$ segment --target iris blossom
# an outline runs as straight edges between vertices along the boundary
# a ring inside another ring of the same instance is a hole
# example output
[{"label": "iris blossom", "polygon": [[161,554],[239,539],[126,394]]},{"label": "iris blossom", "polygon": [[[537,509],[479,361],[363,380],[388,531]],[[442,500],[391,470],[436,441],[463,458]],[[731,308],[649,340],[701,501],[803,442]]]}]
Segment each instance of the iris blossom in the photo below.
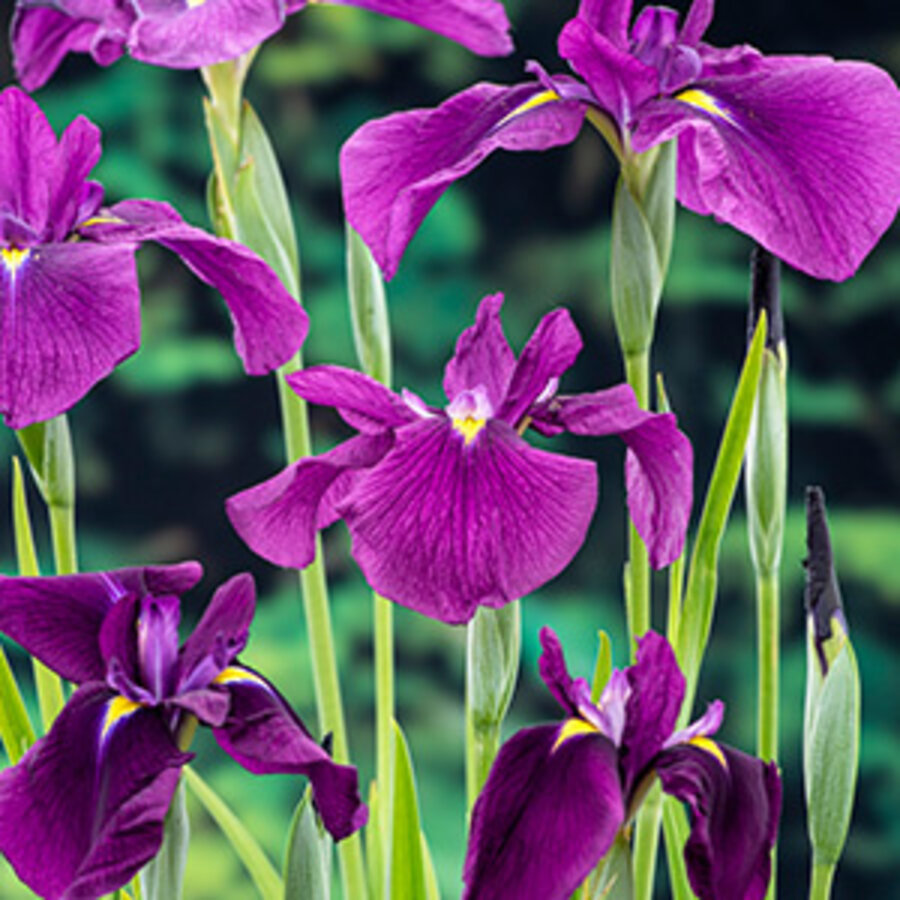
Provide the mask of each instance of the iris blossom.
[{"label": "iris blossom", "polygon": [[102,186],[87,178],[101,155],[99,130],[82,116],[72,122],[59,140],[36,103],[15,87],[0,92],[0,413],[11,428],[20,428],[64,412],[140,345],[139,289],[134,255],[142,241],[153,240],[177,254],[193,273],[223,294],[233,323],[235,346],[249,374],[262,374],[287,361],[303,342],[308,328],[307,316],[269,267],[247,248],[186,224],[167,203],[134,199],[104,207]]},{"label": "iris blossom", "polygon": [[781,806],[781,782],[776,767],[711,739],[722,722],[723,704],[715,700],[702,717],[684,730],[674,731],[686,684],[667,640],[652,632],[639,639],[636,664],[622,671],[614,671],[597,705],[592,702],[586,681],[569,677],[559,640],[548,627],[541,631],[540,675],[567,716],[561,724],[545,724],[521,730],[502,746],[473,812],[465,872],[465,900],[511,898],[522,900],[566,900],[592,871],[611,846],[618,831],[631,820],[655,773],[665,791],[689,805],[693,821],[684,853],[690,883],[699,900],[762,900],[770,878],[770,851],[774,843]]},{"label": "iris blossom", "polygon": [[171,68],[198,68],[232,59],[252,49],[281,28],[287,16],[315,3],[359,7],[413,23],[449,38],[482,55],[497,56],[513,52],[508,19],[500,0],[391,0],[17,0],[11,35],[17,75],[25,88],[35,90],[47,82],[68,52],[89,53],[99,65],[109,65],[126,53],[143,62]]},{"label": "iris blossom", "polygon": [[676,197],[686,208],[731,224],[792,265],[816,277],[840,280],[849,277],[893,220],[900,202],[900,94],[889,74],[871,65],[816,56],[765,56],[748,45],[719,49],[701,41],[713,15],[713,0],[695,0],[680,28],[675,10],[653,6],[644,8],[628,31],[633,0],[582,0],[577,16],[565,25],[558,40],[559,53],[583,80],[549,75],[532,63],[533,81],[512,86],[478,83],[435,108],[398,113],[363,125],[344,146],[340,160],[347,217],[369,246],[386,276],[392,277],[407,244],[441,193],[495,150],[542,150],[573,142],[586,115],[600,125],[626,166],[639,154],[673,138],[678,140]]},{"label": "iris blossom", "polygon": [[160,849],[164,819],[182,768],[192,757],[178,743],[195,719],[211,727],[220,747],[253,773],[301,773],[310,777],[315,802],[328,831],[339,840],[365,824],[367,810],[358,797],[356,769],[336,764],[312,738],[274,686],[236,658],[245,645],[255,605],[253,580],[241,574],[219,588],[186,643],[178,647],[179,595],[197,583],[203,571],[196,562],[177,565],[45,578],[0,578],[0,630],[64,678],[78,685],[46,736],[33,745],[17,765],[0,773],[0,847],[22,881],[46,900],[94,898],[122,886]]},{"label": "iris blossom", "polygon": [[581,547],[596,504],[597,478],[595,464],[530,447],[521,436],[529,426],[544,434],[620,435],[628,447],[626,466],[629,508],[655,567],[665,566],[681,553],[690,510],[692,485],[692,450],[672,415],[640,411],[629,385],[577,396],[557,395],[558,381],[580,352],[581,339],[567,311],[558,308],[543,318],[517,361],[505,338],[499,316],[503,297],[498,294],[483,299],[474,325],[462,333],[444,375],[445,408],[432,407],[407,390],[399,396],[361,373],[334,366],[315,366],[287,378],[294,391],[310,402],[335,407],[344,420],[361,433],[321,456],[298,461],[273,478],[229,499],[226,510],[238,533],[256,553],[277,564],[301,568],[313,561],[315,532],[342,517],[353,537],[353,553],[371,587],[383,596],[450,624],[469,621],[479,604],[497,608],[532,591],[559,573]]}]

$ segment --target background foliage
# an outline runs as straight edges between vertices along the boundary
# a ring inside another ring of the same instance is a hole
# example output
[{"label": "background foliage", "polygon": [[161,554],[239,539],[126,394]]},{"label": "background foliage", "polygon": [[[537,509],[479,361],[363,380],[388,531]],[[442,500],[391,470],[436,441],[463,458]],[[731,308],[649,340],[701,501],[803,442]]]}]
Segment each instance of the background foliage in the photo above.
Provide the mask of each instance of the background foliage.
[{"label": "background foliage", "polygon": [[[862,763],[855,819],[834,896],[880,896],[900,879],[900,733],[894,685],[900,684],[900,578],[896,573],[900,538],[900,232],[895,226],[852,282],[835,286],[785,272],[784,291],[790,352],[791,466],[784,576],[783,766],[786,782],[781,855],[782,896],[802,897],[808,865],[802,799],[800,736],[805,668],[802,613],[803,485],[819,482],[828,493],[838,565],[863,679]],[[245,379],[230,346],[225,309],[164,252],[148,246],[139,256],[144,288],[144,347],[71,413],[78,467],[80,543],[83,569],[193,558],[202,559],[208,575],[187,606],[197,614],[217,584],[239,570],[252,570],[261,591],[260,611],[246,659],[271,675],[314,728],[315,717],[308,652],[294,578],[255,559],[230,530],[221,505],[224,497],[273,473],[282,464],[275,391],[269,379]],[[483,294],[503,289],[508,334],[519,347],[541,314],[559,302],[571,307],[587,346],[564,388],[590,390],[622,379],[607,295],[612,159],[595,135],[585,132],[574,146],[548,153],[498,156],[449,192],[426,222],[389,289],[397,380],[439,403],[440,368]],[[337,178],[337,149],[358,124],[396,109],[433,105],[475,80],[515,81],[530,56],[559,71],[553,40],[575,1],[508,0],[520,53],[508,60],[480,60],[439,37],[354,9],[314,9],[298,16],[262,51],[247,90],[273,135],[294,198],[301,245],[305,301],[313,322],[307,360],[354,365],[344,294],[342,218]],[[140,196],[169,200],[192,222],[205,225],[204,188],[209,162],[200,109],[200,78],[123,61],[103,72],[86,59],[70,59],[38,98],[58,130],[80,112],[103,128],[106,153],[96,173],[111,200]],[[704,486],[744,345],[749,239],[679,210],[673,265],[661,312],[653,367],[663,372],[674,408],[695,444],[697,484]],[[397,609],[398,711],[416,761],[424,820],[446,897],[458,897],[464,832],[462,685],[464,632]],[[618,664],[625,664],[620,568],[624,550],[621,446],[581,439],[564,450],[597,457],[603,477],[601,502],[591,536],[571,568],[523,604],[523,674],[506,731],[558,714],[536,677],[537,629],[547,622],[559,631],[575,672],[590,672],[598,626],[611,631]],[[900,9],[894,0],[798,0],[787,8],[777,0],[722,0],[709,39],[720,46],[746,41],[770,52],[817,52],[868,59],[900,73]],[[724,698],[729,707],[724,738],[746,749],[753,748],[755,678],[752,579],[740,502],[727,534],[716,624],[698,699]],[[368,593],[349,556],[346,532],[338,525],[325,540],[352,751],[365,782],[373,775],[372,686]],[[208,742],[198,744],[201,768],[277,859],[301,784],[288,777],[251,778]],[[253,889],[211,824],[195,809],[186,895],[191,900],[243,900]],[[335,415],[318,409],[313,420],[320,449],[344,436]],[[0,431],[0,497],[8,498],[13,435]],[[13,573],[11,526],[0,527],[0,569]],[[0,897],[25,897],[1,864]],[[0,85],[13,81],[6,47],[0,49]],[[0,30],[5,31],[13,3],[4,0]],[[13,648],[13,661],[26,681],[25,659]]]}]

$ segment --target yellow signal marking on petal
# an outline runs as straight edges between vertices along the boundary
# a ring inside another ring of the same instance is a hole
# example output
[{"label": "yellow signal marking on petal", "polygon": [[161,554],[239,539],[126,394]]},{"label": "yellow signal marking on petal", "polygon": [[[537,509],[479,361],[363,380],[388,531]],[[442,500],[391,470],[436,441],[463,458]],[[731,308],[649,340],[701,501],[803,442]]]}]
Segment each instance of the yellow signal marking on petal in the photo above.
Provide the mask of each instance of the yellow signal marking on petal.
[{"label": "yellow signal marking on petal", "polygon": [[487,419],[481,418],[474,418],[470,416],[462,418],[453,418],[452,423],[455,430],[462,434],[465,440],[465,445],[470,444],[485,425]]},{"label": "yellow signal marking on petal", "polygon": [[193,9],[202,6],[207,0],[186,0],[188,8]]},{"label": "yellow signal marking on petal", "polygon": [[143,705],[120,695],[113,698],[108,704],[101,733],[101,738],[105,738],[112,727],[120,721],[138,710]]},{"label": "yellow signal marking on petal", "polygon": [[692,745],[713,755],[726,771],[728,770],[727,762],[719,746],[713,740],[701,735],[689,739],[688,744]]},{"label": "yellow signal marking on petal", "polygon": [[561,99],[558,93],[555,90],[547,89],[534,95],[514,109],[501,120],[495,127],[499,128],[518,116],[533,109]]},{"label": "yellow signal marking on petal", "polygon": [[570,738],[584,734],[599,733],[599,730],[594,725],[583,719],[579,718],[570,718],[564,723],[554,744],[551,752],[555,752],[564,742]]},{"label": "yellow signal marking on petal", "polygon": [[266,683],[261,677],[250,671],[236,666],[232,666],[226,668],[213,679],[213,684],[227,684],[242,681],[256,683],[264,687],[268,687]]},{"label": "yellow signal marking on petal", "polygon": [[0,249],[0,257],[6,269],[13,275],[23,263],[27,260],[31,253],[30,249],[23,249],[13,247],[9,248],[4,248]]},{"label": "yellow signal marking on petal", "polygon": [[88,219],[78,225],[77,228],[82,228],[105,224],[125,224],[124,220],[118,218],[113,216],[96,216]]},{"label": "yellow signal marking on petal", "polygon": [[691,88],[681,92],[675,96],[675,99],[700,109],[714,116],[725,120],[732,124],[735,124],[734,120],[730,113],[720,105],[714,97],[706,92],[695,88]]}]

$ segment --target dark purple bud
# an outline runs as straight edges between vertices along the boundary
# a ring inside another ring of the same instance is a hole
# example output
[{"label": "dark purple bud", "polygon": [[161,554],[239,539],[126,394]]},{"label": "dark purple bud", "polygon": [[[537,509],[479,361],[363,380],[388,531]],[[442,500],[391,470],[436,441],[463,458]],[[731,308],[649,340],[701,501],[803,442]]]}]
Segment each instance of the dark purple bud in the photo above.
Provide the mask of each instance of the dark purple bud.
[{"label": "dark purple bud", "polygon": [[756,245],[752,251],[750,260],[751,284],[749,303],[748,328],[747,342],[751,343],[761,311],[765,309],[767,320],[767,330],[766,347],[775,353],[778,346],[784,339],[784,324],[780,296],[780,260],[762,246]]}]

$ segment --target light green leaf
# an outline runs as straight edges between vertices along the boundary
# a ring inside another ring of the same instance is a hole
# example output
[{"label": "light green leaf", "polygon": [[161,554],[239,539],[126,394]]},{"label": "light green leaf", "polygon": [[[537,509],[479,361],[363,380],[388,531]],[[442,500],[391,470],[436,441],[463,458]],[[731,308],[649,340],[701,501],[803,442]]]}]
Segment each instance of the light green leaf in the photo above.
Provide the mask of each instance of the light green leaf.
[{"label": "light green leaf", "polygon": [[369,818],[365,830],[365,856],[369,889],[372,900],[383,900],[385,892],[386,880],[384,865],[385,842],[381,829],[381,823],[383,815],[381,808],[381,799],[377,783],[374,779],[370,784],[368,800],[369,812]]},{"label": "light green leaf", "polygon": [[425,878],[425,900],[440,900],[440,895],[437,877],[431,853],[424,832],[420,832]]},{"label": "light green leaf", "polygon": [[318,820],[311,802],[311,792],[308,788],[296,807],[288,837],[284,874],[284,900],[329,900],[331,893],[331,863],[332,841]]},{"label": "light green leaf", "polygon": [[33,424],[17,431],[17,437],[27,458],[37,485],[47,506],[70,508],[74,505],[74,469],[70,435],[67,418],[64,414],[46,421]]},{"label": "light green leaf", "polygon": [[141,896],[142,900],[181,900],[183,892],[183,883],[190,836],[190,826],[187,812],[184,779],[180,779],[179,784],[165,818],[163,843],[155,858],[148,863],[140,873]]},{"label": "light green leaf", "polygon": [[610,636],[603,630],[598,631],[599,646],[592,684],[591,695],[592,702],[597,703],[610,677],[612,670],[612,655]]},{"label": "light green leaf", "polygon": [[391,383],[391,344],[389,319],[383,279],[371,253],[357,232],[347,222],[346,229],[346,265],[351,317],[356,351],[363,371],[386,386]]},{"label": "light green leaf", "polygon": [[225,835],[248,872],[263,900],[282,900],[284,887],[278,872],[252,835],[235,814],[211,787],[191,767],[185,767],[182,771],[182,777],[200,802]]},{"label": "light green leaf", "polygon": [[408,746],[400,726],[394,720],[394,788],[391,877],[390,892],[391,900],[419,900],[426,896],[426,880],[415,778]]},{"label": "light green leaf", "polygon": [[674,900],[691,900],[694,896],[689,884],[684,857],[684,848],[690,833],[687,817],[683,806],[675,797],[663,795],[663,828],[671,894]]}]

